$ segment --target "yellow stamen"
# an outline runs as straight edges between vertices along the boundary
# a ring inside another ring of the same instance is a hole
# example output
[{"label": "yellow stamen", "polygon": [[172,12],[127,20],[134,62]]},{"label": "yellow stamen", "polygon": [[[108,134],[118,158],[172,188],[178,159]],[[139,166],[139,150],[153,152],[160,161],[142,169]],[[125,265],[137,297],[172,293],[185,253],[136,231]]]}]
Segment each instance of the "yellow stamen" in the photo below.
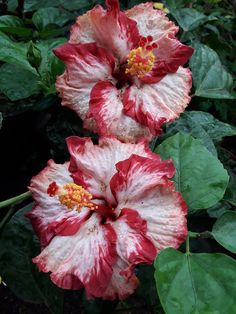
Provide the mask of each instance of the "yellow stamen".
[{"label": "yellow stamen", "polygon": [[144,45],[130,51],[130,52],[127,59],[128,66],[125,71],[126,74],[135,75],[140,78],[141,78],[151,71],[153,67],[155,61],[155,57],[152,50],[151,46],[148,46]]},{"label": "yellow stamen", "polygon": [[74,209],[78,211],[80,211],[82,207],[86,207],[92,210],[96,209],[96,205],[92,203],[91,204],[92,195],[81,186],[74,183],[68,183],[61,187],[58,187],[56,191],[52,196],[57,195],[59,200],[61,204],[66,206],[69,209]]}]

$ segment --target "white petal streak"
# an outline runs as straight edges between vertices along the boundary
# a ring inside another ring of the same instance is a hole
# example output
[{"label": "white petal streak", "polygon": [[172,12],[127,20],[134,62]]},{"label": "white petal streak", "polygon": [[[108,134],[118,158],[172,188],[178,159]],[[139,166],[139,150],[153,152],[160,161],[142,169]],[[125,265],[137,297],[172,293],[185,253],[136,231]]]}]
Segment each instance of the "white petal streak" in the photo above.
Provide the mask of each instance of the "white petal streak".
[{"label": "white petal streak", "polygon": [[153,9],[153,2],[143,3],[133,7],[125,12],[128,17],[136,21],[138,29],[139,29],[140,35],[145,36],[149,35],[153,36],[154,40],[157,41],[161,38],[166,36],[169,34],[173,34],[173,35],[177,33],[179,28],[171,21],[166,17],[164,12],[160,10]]},{"label": "white petal streak", "polygon": [[163,121],[167,122],[172,121],[178,117],[184,110],[191,99],[189,95],[192,83],[191,74],[190,70],[179,66],[178,72],[171,74],[167,74],[162,80],[155,84],[145,84],[141,87],[133,86],[126,90],[124,100],[124,108],[127,114],[141,122],[146,121],[147,124],[152,131],[158,131]]},{"label": "white petal streak", "polygon": [[133,119],[123,113],[123,105],[121,99],[122,91],[118,91],[118,89],[110,82],[100,82],[96,84],[92,90],[90,98],[90,107],[89,114],[96,122],[98,128],[98,132],[100,136],[108,135],[112,135],[116,136],[120,140],[126,142],[134,142],[140,138],[145,137],[149,140],[151,140],[152,136],[147,128],[138,123]]},{"label": "white petal streak", "polygon": [[100,138],[99,145],[94,145],[90,139],[75,137],[69,137],[67,141],[68,148],[71,155],[71,170],[73,173],[74,180],[82,180],[86,187],[95,198],[104,198],[112,204],[116,204],[114,198],[111,192],[109,183],[116,170],[115,166],[117,162],[129,158],[132,154],[136,154],[152,158],[156,158],[157,155],[151,152],[146,141],[141,141],[136,144],[126,143],[121,142],[115,138],[105,137]]},{"label": "white petal streak", "polygon": [[103,295],[103,299],[111,300],[120,299],[124,299],[128,297],[132,294],[133,294],[139,283],[138,278],[133,274],[130,275],[130,277],[126,277],[122,272],[125,268],[126,270],[128,266],[129,265],[122,260],[123,259],[118,258],[117,262],[113,267],[113,272],[111,280],[108,286]]},{"label": "white petal streak", "polygon": [[114,232],[110,226],[100,224],[100,218],[95,214],[93,214],[75,235],[66,237],[62,236],[56,236],[44,250],[33,261],[38,265],[39,269],[45,272],[52,272],[52,279],[60,277],[64,278],[65,275],[72,275],[78,278],[79,280],[85,287],[88,297],[100,297],[110,281],[112,274],[112,266],[116,263],[115,243],[116,237]]}]

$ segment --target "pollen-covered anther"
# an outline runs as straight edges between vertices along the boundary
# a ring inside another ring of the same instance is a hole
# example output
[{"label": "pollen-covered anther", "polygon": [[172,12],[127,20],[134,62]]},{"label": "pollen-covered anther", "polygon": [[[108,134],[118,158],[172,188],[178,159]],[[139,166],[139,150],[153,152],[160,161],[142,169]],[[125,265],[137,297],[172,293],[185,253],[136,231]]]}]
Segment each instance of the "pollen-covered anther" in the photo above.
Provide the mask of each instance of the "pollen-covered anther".
[{"label": "pollen-covered anther", "polygon": [[155,56],[153,52],[153,50],[157,48],[157,44],[156,43],[152,43],[153,39],[150,35],[146,37],[142,37],[139,42],[139,47],[135,49],[131,50],[127,58],[127,63],[128,65],[125,72],[127,74],[135,75],[140,78],[144,76],[151,71],[155,62]]},{"label": "pollen-covered anther", "polygon": [[[69,209],[74,209],[78,211],[80,211],[82,207],[86,207],[90,209],[91,210],[95,210],[97,206],[91,202],[92,196],[92,195],[81,186],[74,183],[70,183],[63,185],[65,186],[60,187],[54,182],[49,185],[49,186],[47,191],[50,196],[54,196],[57,195],[59,200],[61,204],[66,206]],[[55,186],[55,184],[57,188],[54,192]]]}]

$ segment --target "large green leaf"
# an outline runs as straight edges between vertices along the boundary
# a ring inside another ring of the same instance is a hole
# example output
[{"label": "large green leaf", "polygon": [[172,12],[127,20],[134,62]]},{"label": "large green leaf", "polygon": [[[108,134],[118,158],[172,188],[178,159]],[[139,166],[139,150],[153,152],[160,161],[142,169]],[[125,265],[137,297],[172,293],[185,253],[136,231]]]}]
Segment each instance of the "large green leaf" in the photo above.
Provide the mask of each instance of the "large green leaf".
[{"label": "large green leaf", "polygon": [[40,50],[42,59],[39,69],[39,72],[43,81],[44,85],[50,88],[51,85],[55,86],[55,80],[57,75],[61,74],[63,72],[64,66],[63,62],[60,60],[54,55],[52,49],[62,44],[66,41],[66,38],[58,38],[56,39],[46,40],[38,42],[35,46]]},{"label": "large green leaf", "polygon": [[37,73],[35,69],[30,65],[27,59],[27,53],[29,45],[30,44],[18,43],[13,41],[8,37],[4,34],[0,32],[0,60],[11,64],[20,66],[25,69],[37,75]]},{"label": "large green leaf", "polygon": [[0,17],[0,31],[18,35],[23,36],[28,36],[32,35],[32,30],[28,28],[25,27],[23,20],[18,17],[10,15],[4,15]]},{"label": "large green leaf", "polygon": [[180,118],[171,124],[167,124],[166,129],[167,135],[173,135],[180,131],[184,132],[189,133],[194,137],[200,139],[206,148],[215,155],[217,155],[213,140],[221,140],[225,136],[231,136],[236,135],[236,127],[230,125],[222,122],[215,118],[210,114],[206,112],[198,111],[185,111],[180,117]]},{"label": "large green leaf", "polygon": [[216,52],[207,46],[202,44],[196,44],[195,47],[195,51],[190,61],[190,65],[192,72],[193,78],[193,82],[195,89],[195,95],[208,98],[217,98],[234,99],[236,95],[232,92],[233,84],[233,80],[231,75],[226,71],[219,58]]},{"label": "large green leaf", "polygon": [[207,20],[207,16],[204,14],[194,9],[190,8],[180,8],[182,9],[178,9],[171,11],[172,14],[177,21],[178,23],[184,31],[189,31],[194,29],[202,24]]},{"label": "large green leaf", "polygon": [[70,20],[71,16],[71,15],[57,8],[50,7],[48,8],[42,8],[35,12],[32,18],[33,23],[34,23],[38,30],[40,30],[44,29],[47,25],[52,24],[54,24],[58,26],[62,26]]},{"label": "large green leaf", "polygon": [[225,213],[224,213],[216,222],[213,227],[212,233],[217,242],[218,242],[228,250],[234,253],[236,253],[236,212],[233,212],[229,211]]},{"label": "large green leaf", "polygon": [[229,257],[223,254],[184,254],[171,248],[169,248],[160,252],[155,262],[155,266],[156,270],[155,275],[157,289],[161,302],[166,314],[230,314],[235,313],[236,276],[236,261]]},{"label": "large green leaf", "polygon": [[1,235],[0,244],[0,272],[9,288],[20,298],[28,302],[37,303],[43,303],[50,309],[52,313],[62,313],[63,297],[62,290],[56,287],[50,280],[47,274],[40,273],[32,262],[32,258],[39,254],[40,250],[38,241],[32,229],[30,221],[23,215],[32,208],[32,203],[16,213],[6,225]]},{"label": "large green leaf", "polygon": [[7,63],[2,65],[0,69],[1,73],[0,80],[0,91],[4,93],[11,101],[14,101],[26,98],[32,95],[40,93],[40,88],[38,83],[39,77],[31,72],[26,70],[19,66]]},{"label": "large green leaf", "polygon": [[167,139],[160,144],[156,151],[165,159],[171,158],[176,168],[176,172],[174,179],[177,190],[182,192],[183,196],[187,203],[191,212],[198,209],[203,209],[212,206],[222,199],[223,196],[228,183],[229,177],[226,170],[223,167],[220,161],[215,157],[204,147],[200,141],[187,134],[181,133],[177,133],[177,134]]}]

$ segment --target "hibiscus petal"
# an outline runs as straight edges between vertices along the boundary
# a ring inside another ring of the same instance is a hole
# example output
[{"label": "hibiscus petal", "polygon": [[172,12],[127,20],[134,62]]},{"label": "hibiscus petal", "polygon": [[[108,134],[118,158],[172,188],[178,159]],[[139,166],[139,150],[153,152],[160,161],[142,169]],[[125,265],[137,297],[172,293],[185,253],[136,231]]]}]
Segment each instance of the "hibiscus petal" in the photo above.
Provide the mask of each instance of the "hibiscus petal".
[{"label": "hibiscus petal", "polygon": [[30,219],[34,229],[40,240],[41,245],[43,246],[47,245],[55,234],[71,235],[77,232],[82,222],[88,218],[90,211],[86,209],[82,210],[79,214],[76,210],[69,210],[66,206],[62,205],[56,197],[50,197],[47,192],[48,187],[52,182],[56,182],[57,184],[62,186],[73,181],[68,170],[69,163],[61,164],[57,164],[52,160],[50,160],[47,167],[36,176],[32,178],[29,188],[36,202],[36,206],[29,212],[25,215]]},{"label": "hibiscus petal", "polygon": [[97,6],[86,14],[78,18],[75,25],[72,27],[71,32],[70,42],[75,43],[82,42],[87,42],[96,41],[100,46],[105,48],[112,52],[114,55],[120,59],[125,59],[129,51],[137,46],[139,39],[139,34],[138,30],[136,26],[136,22],[128,18],[124,13],[119,10],[119,4],[118,0],[106,0],[107,10],[104,10],[101,6]]},{"label": "hibiscus petal", "polygon": [[143,3],[135,6],[129,10],[125,12],[127,16],[137,22],[137,26],[139,30],[140,35],[145,37],[149,35],[153,37],[154,41],[157,41],[163,37],[165,37],[169,34],[175,35],[178,31],[179,28],[171,21],[166,17],[164,12],[160,10],[155,10],[153,7],[153,2]]},{"label": "hibiscus petal", "polygon": [[174,183],[166,178],[174,175],[173,166],[169,161],[159,162],[144,157],[133,155],[129,159],[117,164],[117,168],[118,172],[114,175],[111,181],[111,189],[118,203],[118,209],[127,208],[133,209],[137,211],[142,219],[146,220],[147,226],[147,230],[146,234],[152,241],[158,251],[167,247],[172,247],[176,248],[184,241],[187,234],[186,219],[185,217],[187,209],[186,205],[179,192],[174,192]]},{"label": "hibiscus petal", "polygon": [[191,98],[189,95],[192,83],[191,74],[190,70],[185,68],[180,67],[176,73],[166,75],[162,80],[155,84],[145,84],[139,87],[134,85],[126,89],[123,96],[124,109],[125,113],[139,122],[149,127],[150,131],[154,134],[159,134],[161,125],[165,122],[173,121],[184,111]]},{"label": "hibiscus petal", "polygon": [[[68,237],[60,236],[54,237],[48,246],[42,251],[40,255],[34,258],[33,262],[37,264],[40,270],[44,272],[51,272],[51,279],[57,284],[64,288],[71,289],[79,285],[80,281],[84,285],[88,298],[101,297],[106,289],[111,279],[114,265],[117,259],[115,246],[116,238],[115,232],[109,224],[105,225],[101,223],[101,217],[94,213],[81,227],[76,234]],[[76,276],[76,282],[73,281]]]},{"label": "hibiscus petal", "polygon": [[122,259],[118,258],[117,262],[113,267],[113,272],[111,280],[106,290],[103,294],[102,298],[108,300],[114,300],[118,298],[118,299],[122,300],[130,296],[134,291],[137,287],[139,283],[138,278],[133,274],[131,274],[129,278],[128,278],[122,274],[123,269],[127,268],[129,266]]},{"label": "hibiscus petal", "polygon": [[[90,93],[93,86],[100,80],[105,80],[107,79],[112,80],[112,73],[114,69],[115,63],[113,56],[104,49],[99,47],[94,43],[78,45],[80,44],[71,44],[67,43],[53,50],[56,56],[65,62],[66,66],[65,72],[57,78],[56,87],[62,99],[62,105],[69,107],[73,110],[84,120],[86,116],[89,106]],[[86,127],[92,130],[95,130],[94,121],[85,121]]]},{"label": "hibiscus petal", "polygon": [[155,51],[156,59],[153,69],[146,75],[139,79],[145,83],[156,83],[160,81],[166,74],[171,73],[175,73],[179,67],[184,65],[188,61],[192,55],[195,50],[191,47],[184,45],[177,39],[171,34],[167,36],[162,38],[158,42],[158,47]]},{"label": "hibiscus petal", "polygon": [[126,208],[123,208],[117,220],[112,223],[112,225],[117,235],[117,252],[121,259],[127,263],[132,265],[132,267],[137,264],[142,263],[151,264],[156,256],[156,250],[153,244],[146,236],[147,226],[146,221],[142,219],[138,213],[134,210]]},{"label": "hibiscus petal", "polygon": [[115,138],[107,137],[100,138],[99,145],[94,145],[90,138],[81,138],[73,136],[66,139],[71,158],[70,168],[69,168],[76,183],[81,185],[85,188],[96,198],[104,198],[111,204],[115,204],[114,198],[111,192],[109,184],[110,180],[116,171],[115,164],[120,161],[129,158],[133,153],[136,154],[159,160],[158,156],[150,151],[147,142],[143,140],[135,144],[121,142]]},{"label": "hibiscus petal", "polygon": [[133,119],[123,113],[123,106],[120,95],[121,93],[112,83],[107,81],[108,82],[100,82],[96,84],[93,88],[91,92],[90,99],[90,106],[88,114],[88,117],[92,117],[96,122],[98,130],[98,134],[101,136],[108,135],[112,135],[116,136],[120,140],[126,142],[134,142],[140,138],[145,137],[149,140],[151,140],[152,136],[148,128],[143,126],[138,123]]}]

